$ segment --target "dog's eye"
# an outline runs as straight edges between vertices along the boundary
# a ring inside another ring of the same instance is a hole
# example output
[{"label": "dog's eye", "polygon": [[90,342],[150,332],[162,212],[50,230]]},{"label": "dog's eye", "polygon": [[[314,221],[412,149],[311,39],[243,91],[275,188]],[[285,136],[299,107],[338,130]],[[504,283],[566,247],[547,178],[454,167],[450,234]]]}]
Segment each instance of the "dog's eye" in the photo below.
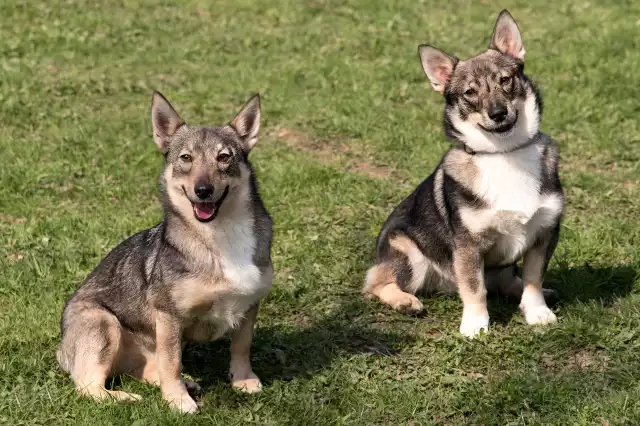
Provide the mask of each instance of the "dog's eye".
[{"label": "dog's eye", "polygon": [[180,159],[186,162],[191,162],[192,160],[192,159],[191,155],[187,154],[182,154],[181,156],[180,154]]},{"label": "dog's eye", "polygon": [[469,88],[463,93],[467,96],[472,96],[476,94],[476,90],[471,88]]},{"label": "dog's eye", "polygon": [[219,154],[217,159],[218,159],[219,162],[227,162],[231,159],[231,155],[228,153],[222,153],[220,154]]},{"label": "dog's eye", "polygon": [[500,82],[502,85],[506,85],[510,83],[512,78],[511,76],[503,76],[502,78],[501,76]]}]

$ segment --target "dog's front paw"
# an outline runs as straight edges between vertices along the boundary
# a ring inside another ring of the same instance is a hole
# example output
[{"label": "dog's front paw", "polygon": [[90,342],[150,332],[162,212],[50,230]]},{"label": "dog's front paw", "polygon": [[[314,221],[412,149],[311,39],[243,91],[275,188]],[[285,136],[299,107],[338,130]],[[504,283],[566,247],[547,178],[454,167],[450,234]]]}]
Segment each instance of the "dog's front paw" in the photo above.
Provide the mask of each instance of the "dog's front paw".
[{"label": "dog's front paw", "polygon": [[196,413],[198,410],[198,406],[188,393],[185,385],[181,383],[180,386],[176,385],[174,389],[167,390],[163,390],[163,397],[168,403],[171,408],[178,410],[184,413]]},{"label": "dog's front paw", "polygon": [[544,325],[553,323],[557,322],[557,318],[555,314],[545,305],[538,306],[528,308],[521,305],[526,321],[529,325]]},{"label": "dog's front paw", "polygon": [[195,401],[187,394],[176,396],[168,395],[170,396],[165,396],[165,400],[168,402],[170,407],[184,413],[192,414],[197,412],[199,408]]},{"label": "dog's front paw", "polygon": [[262,391],[262,385],[260,379],[251,371],[246,378],[232,378],[232,386],[237,389],[243,392],[248,393],[256,393]]},{"label": "dog's front paw", "polygon": [[232,361],[229,372],[229,376],[232,382],[233,387],[241,391],[248,393],[256,393],[262,391],[262,385],[260,380],[253,371],[249,362],[236,362]]},{"label": "dog's front paw", "polygon": [[466,337],[473,338],[480,334],[481,332],[488,333],[489,323],[489,318],[488,314],[466,314],[466,312],[463,316],[460,327],[460,333]]}]

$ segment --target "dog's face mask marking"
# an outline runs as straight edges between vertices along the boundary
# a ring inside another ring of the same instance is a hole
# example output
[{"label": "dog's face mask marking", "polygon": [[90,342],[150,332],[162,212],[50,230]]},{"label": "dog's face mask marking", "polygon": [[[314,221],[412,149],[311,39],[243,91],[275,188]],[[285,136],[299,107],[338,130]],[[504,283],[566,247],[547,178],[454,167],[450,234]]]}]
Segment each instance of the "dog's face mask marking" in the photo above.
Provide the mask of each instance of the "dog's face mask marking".
[{"label": "dog's face mask marking", "polygon": [[461,61],[457,58],[431,46],[423,45],[418,48],[423,68],[433,88],[444,95],[446,104],[445,119],[451,133],[473,149],[481,151],[494,152],[506,151],[527,140],[537,132],[540,112],[531,83],[523,73],[525,52],[520,33],[516,23],[508,12],[504,11],[498,17],[488,51],[469,59]]},{"label": "dog's face mask marking", "polygon": [[517,121],[519,112],[517,102],[519,98],[523,98],[523,83],[520,78],[522,69],[522,63],[513,58],[495,51],[489,51],[467,61],[463,61],[459,63],[452,77],[447,94],[457,106],[462,119],[472,120],[484,131],[498,134],[507,133],[512,130]]},{"label": "dog's face mask marking", "polygon": [[256,143],[260,125],[260,101],[257,95],[250,99],[240,112],[226,127],[191,127],[185,124],[167,100],[160,93],[154,93],[152,104],[152,120],[155,143],[166,158],[166,165],[163,177],[163,185],[166,189],[171,203],[185,214],[185,210],[192,210],[195,218],[201,222],[209,222],[216,218],[224,202],[235,196],[240,189],[247,186],[246,182],[250,174],[247,162],[247,155]]}]

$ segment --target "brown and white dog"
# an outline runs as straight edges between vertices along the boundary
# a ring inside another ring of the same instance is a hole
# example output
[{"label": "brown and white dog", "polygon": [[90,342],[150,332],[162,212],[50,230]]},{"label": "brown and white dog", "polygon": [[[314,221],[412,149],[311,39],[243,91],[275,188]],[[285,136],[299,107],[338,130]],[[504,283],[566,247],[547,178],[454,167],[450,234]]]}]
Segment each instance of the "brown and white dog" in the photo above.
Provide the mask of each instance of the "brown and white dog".
[{"label": "brown and white dog", "polygon": [[[542,284],[544,275],[557,243],[564,206],[564,197],[558,174],[559,157],[556,143],[539,129],[542,111],[542,99],[535,85],[524,73],[524,47],[518,26],[506,9],[498,16],[488,51],[462,61],[428,45],[419,46],[419,54],[423,68],[433,88],[444,96],[444,131],[456,143],[444,156],[434,172],[407,198],[398,205],[384,224],[377,240],[377,264],[369,270],[363,292],[399,309],[415,312],[422,310],[422,304],[414,295],[419,292],[458,292],[464,303],[460,331],[463,335],[471,337],[488,330],[487,287],[518,298],[528,324],[536,325],[556,322],[556,316],[546,305]],[[516,275],[516,264],[523,257],[522,279]]]},{"label": "brown and white dog", "polygon": [[164,220],[155,227],[139,232],[117,246],[108,254],[67,302],[61,321],[62,340],[57,355],[60,366],[71,375],[79,392],[98,400],[111,397],[122,400],[138,400],[139,396],[121,391],[107,390],[104,385],[107,378],[119,374],[128,374],[161,387],[164,399],[174,408],[191,414],[199,408],[187,391],[199,389],[196,383],[183,380],[181,357],[185,342],[217,339],[228,331],[232,332],[230,374],[233,386],[249,392],[259,391],[262,385],[250,366],[250,349],[259,302],[270,290],[272,279],[271,249],[272,221],[261,200],[248,155],[256,143],[260,124],[260,98],[255,94],[229,124],[221,127],[198,127],[185,124],[166,99],[156,91],[152,101],[152,121],[155,143],[165,158],[165,167],[160,179],[160,191],[164,209]]}]

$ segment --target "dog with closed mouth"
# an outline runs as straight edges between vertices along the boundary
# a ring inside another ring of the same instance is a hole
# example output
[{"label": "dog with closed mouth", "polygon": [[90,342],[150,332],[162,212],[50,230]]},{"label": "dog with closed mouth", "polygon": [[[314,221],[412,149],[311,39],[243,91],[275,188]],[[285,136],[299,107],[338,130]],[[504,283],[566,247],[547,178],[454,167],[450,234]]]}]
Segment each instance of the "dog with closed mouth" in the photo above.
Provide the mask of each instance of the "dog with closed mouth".
[{"label": "dog with closed mouth", "polygon": [[[533,325],[553,323],[557,318],[546,304],[542,281],[557,242],[564,205],[564,197],[558,173],[559,154],[556,143],[539,129],[542,111],[542,98],[534,83],[524,73],[524,47],[518,25],[506,9],[498,15],[488,51],[463,61],[427,44],[419,46],[419,57],[432,88],[444,96],[444,132],[454,143],[431,175],[410,195],[396,207],[384,224],[377,240],[377,263],[368,271],[363,291],[366,295],[377,298],[396,309],[419,313],[424,305],[414,296],[419,292],[458,292],[463,304],[460,332],[469,338],[488,331],[489,321],[486,298],[487,290],[518,298],[527,323]],[[523,258],[522,275],[518,276],[516,263]]]},{"label": "dog with closed mouth", "polygon": [[139,395],[104,388],[106,379],[119,374],[128,374],[160,387],[164,398],[172,407],[187,413],[197,412],[198,406],[188,392],[200,389],[196,383],[182,378],[182,350],[185,342],[214,340],[231,331],[230,376],[233,386],[247,392],[258,392],[262,384],[250,365],[250,349],[259,302],[270,290],[273,272],[270,251],[272,232],[272,221],[259,195],[257,184],[248,156],[257,141],[261,114],[259,95],[253,96],[229,124],[221,127],[203,127],[186,125],[164,96],[155,91],[152,100],[152,125],[155,144],[165,157],[164,170],[160,177],[160,190],[165,218],[157,226],[137,233],[117,246],[107,255],[66,303],[61,322],[62,339],[57,354],[59,365],[72,376],[79,393],[97,399],[139,400]]}]

